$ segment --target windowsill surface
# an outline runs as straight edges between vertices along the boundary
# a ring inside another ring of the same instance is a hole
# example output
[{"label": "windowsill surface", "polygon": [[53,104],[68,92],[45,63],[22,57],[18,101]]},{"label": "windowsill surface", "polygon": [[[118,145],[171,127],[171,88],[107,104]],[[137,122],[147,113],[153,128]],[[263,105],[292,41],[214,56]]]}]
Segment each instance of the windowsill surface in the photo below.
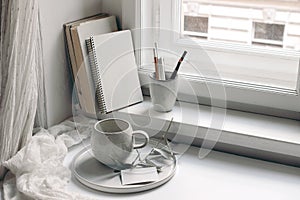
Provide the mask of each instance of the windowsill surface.
[{"label": "windowsill surface", "polygon": [[[90,189],[84,186],[73,177],[67,187],[68,190],[97,199],[124,199],[124,198],[149,200],[154,199],[197,199],[201,198],[214,200],[223,199],[242,199],[246,200],[261,199],[268,199],[279,200],[284,199],[297,200],[300,194],[299,186],[300,182],[300,168],[273,163],[215,151],[211,151],[204,159],[198,159],[199,148],[195,147],[190,147],[179,159],[178,164],[178,168],[174,177],[166,184],[158,188],[149,191],[133,194],[126,194],[122,195],[105,193]],[[268,149],[272,152],[278,152],[289,155],[298,155],[300,143],[300,139],[298,135],[300,127],[297,121],[259,115],[235,111],[227,111],[221,136],[219,142],[226,142],[229,144],[250,147],[260,150],[264,150]],[[189,127],[200,127],[197,137],[203,137],[202,131],[210,127],[210,121],[211,113],[209,107],[203,106],[199,106],[200,112],[196,109],[197,105],[186,103],[177,103],[172,112],[166,113],[160,113],[153,111],[150,100],[147,96],[142,103],[130,107],[113,113],[113,117],[121,117],[128,120],[132,120],[137,124],[141,124],[139,128],[146,128],[142,124],[148,121],[150,115],[153,121],[169,121],[173,116],[175,124],[180,123],[186,132],[181,132],[176,134],[189,135]],[[74,156],[85,147],[84,143],[71,148],[63,164],[71,169],[71,163]],[[152,129],[159,129],[156,127],[149,127]],[[198,116],[197,120],[192,118]],[[185,113],[183,118],[181,113]],[[177,131],[171,128],[170,130]]]},{"label": "windowsill surface", "polygon": [[[122,195],[105,193],[90,189],[84,186],[73,177],[67,187],[68,191],[76,192],[95,199],[136,199],[150,200],[155,199],[208,199],[213,200],[226,199],[237,200],[241,199],[245,200],[262,199],[282,200],[283,199],[295,200],[299,198],[300,194],[299,186],[300,184],[300,169],[293,167],[252,159],[224,153],[213,151],[203,159],[198,159],[198,148],[192,146],[183,156],[179,158],[178,167],[175,176],[166,184],[158,188],[149,191],[133,194],[126,194]],[[70,149],[64,162],[64,165],[70,168],[73,157],[85,146],[81,144]]]},{"label": "windowsill surface", "polygon": [[[135,124],[141,124],[138,128],[144,128],[157,129],[157,127],[145,126],[145,122],[152,120],[156,120],[164,122],[169,121],[173,117],[174,123],[178,123],[184,131],[176,133],[177,131],[171,128],[170,132],[174,131],[176,134],[193,137],[193,133],[198,128],[195,138],[202,139],[206,137],[206,131],[210,128],[220,130],[222,131],[217,141],[221,143],[270,152],[296,157],[300,157],[300,123],[299,121],[244,112],[230,110],[226,110],[218,108],[212,113],[210,109],[211,107],[182,102],[176,102],[176,104],[172,111],[167,113],[160,113],[153,110],[149,97],[145,97],[143,102],[121,110],[112,114],[116,117],[122,117],[130,121]],[[220,120],[224,123],[219,123],[218,127],[214,127],[213,120]]]}]

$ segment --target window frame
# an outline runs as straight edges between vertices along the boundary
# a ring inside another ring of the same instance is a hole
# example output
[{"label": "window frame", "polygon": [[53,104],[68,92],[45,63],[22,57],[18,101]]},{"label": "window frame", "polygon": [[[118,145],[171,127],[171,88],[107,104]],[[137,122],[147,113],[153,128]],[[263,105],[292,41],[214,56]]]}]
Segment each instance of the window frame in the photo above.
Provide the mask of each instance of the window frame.
[{"label": "window frame", "polygon": [[[295,91],[278,90],[278,88],[266,87],[257,85],[240,83],[240,82],[211,79],[201,79],[191,76],[180,76],[191,83],[197,90],[197,100],[192,100],[186,92],[184,87],[179,89],[179,96],[178,100],[182,101],[232,109],[269,115],[300,120],[299,76],[300,74],[298,69],[297,87]],[[141,28],[145,27],[145,18],[143,15],[143,4],[147,1],[147,5],[153,1],[137,0],[133,0],[135,4],[136,13],[133,21],[135,21],[135,27],[126,27],[129,28]],[[212,103],[210,94],[200,92],[206,89],[207,85],[213,87],[222,85],[226,93],[226,103],[224,103],[224,99],[215,99],[215,102],[222,102],[222,103]],[[172,0],[159,1],[161,4],[168,5],[172,4],[171,12],[164,10],[164,14],[171,16],[177,12],[173,13],[179,6]],[[142,85],[147,84],[148,74],[151,70],[139,68],[139,74],[141,83]],[[166,21],[160,21],[159,28],[172,29],[175,22],[173,20],[170,28],[170,23],[164,22]],[[135,44],[135,48],[140,49],[141,40],[143,40],[143,36],[142,34],[134,38]],[[140,66],[142,57],[141,52],[138,50],[136,52],[138,65]],[[211,49],[220,48],[215,46],[217,45],[212,43],[203,45],[207,49]],[[221,47],[221,48],[230,51],[241,51],[238,47],[233,49],[225,45]],[[273,51],[265,51],[264,54],[271,56],[279,56],[282,54],[277,54]],[[257,48],[250,48],[252,49],[246,49],[251,53],[257,53]],[[183,41],[178,45],[189,45]],[[147,87],[142,88],[147,92]],[[125,9],[129,6],[121,6]],[[299,58],[298,61],[298,66],[300,65]]]}]

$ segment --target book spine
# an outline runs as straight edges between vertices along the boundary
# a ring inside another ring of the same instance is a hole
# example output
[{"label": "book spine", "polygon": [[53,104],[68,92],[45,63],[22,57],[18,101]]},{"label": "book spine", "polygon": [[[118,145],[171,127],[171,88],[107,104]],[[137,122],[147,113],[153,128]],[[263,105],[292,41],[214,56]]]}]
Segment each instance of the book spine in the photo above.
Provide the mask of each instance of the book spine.
[{"label": "book spine", "polygon": [[90,67],[93,80],[95,89],[96,101],[98,104],[98,106],[100,113],[104,114],[108,112],[107,111],[104,97],[101,79],[99,66],[98,63],[96,55],[96,48],[93,37],[89,38],[91,39],[86,40],[86,43],[88,52]]}]

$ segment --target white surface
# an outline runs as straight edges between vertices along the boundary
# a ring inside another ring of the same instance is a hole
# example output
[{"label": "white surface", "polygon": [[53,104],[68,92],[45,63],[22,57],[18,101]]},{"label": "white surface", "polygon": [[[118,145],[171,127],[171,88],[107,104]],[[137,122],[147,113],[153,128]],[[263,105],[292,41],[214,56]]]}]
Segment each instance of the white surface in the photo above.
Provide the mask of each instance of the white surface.
[{"label": "white surface", "polygon": [[[299,187],[300,183],[300,169],[292,167],[255,160],[217,152],[212,152],[205,158],[201,160],[197,158],[198,149],[193,147],[180,158],[178,170],[172,180],[159,188],[145,192],[127,195],[115,195],[96,191],[83,186],[72,177],[71,181],[67,187],[68,190],[92,197],[96,199],[124,199],[124,198],[149,200],[166,198],[171,199],[203,199],[218,200],[222,199],[239,200],[267,199],[278,200],[289,199],[287,200],[299,199],[300,193]],[[69,167],[74,155],[81,150],[82,145],[78,145],[70,150],[63,164]]]},{"label": "white surface", "polygon": [[[117,16],[117,18],[120,24],[118,25],[122,24],[122,0],[101,0],[102,2],[101,7],[102,5],[102,7],[101,11],[107,13],[109,13],[113,15]],[[126,0],[128,1],[130,0]]]},{"label": "white surface", "polygon": [[71,98],[70,73],[66,61],[63,33],[63,24],[75,20],[101,12],[101,0],[66,0],[62,1],[58,0],[42,0],[40,3],[40,10],[41,24],[43,43],[43,51],[45,67],[45,80],[47,111],[48,125],[49,127],[60,122],[70,116],[71,116]]},{"label": "white surface", "polygon": [[[165,162],[166,166],[162,168],[158,175],[156,167],[154,167],[154,174],[149,171],[152,168],[139,168],[139,170],[148,170],[148,174],[135,171],[136,172],[131,172],[127,170],[122,170],[121,173],[115,173],[113,169],[100,164],[95,158],[90,147],[85,147],[75,158],[73,176],[80,182],[84,185],[90,188],[105,192],[120,193],[131,193],[148,190],[159,186],[165,183],[172,178],[176,171],[176,166],[171,160]],[[141,183],[141,180],[147,181],[151,180],[155,181],[151,183],[147,183],[136,185],[123,185],[125,181],[125,183],[131,182],[132,183]],[[145,152],[144,149],[141,153],[143,157],[147,156],[151,150],[150,145]],[[137,154],[131,158],[136,158]]]},{"label": "white surface", "polygon": [[[243,134],[259,137],[264,137],[269,138],[275,140],[283,141],[300,144],[300,123],[299,121],[280,118],[244,112],[230,110],[220,109],[224,112],[217,112],[213,113],[210,107],[206,106],[183,102],[176,102],[175,106],[171,112],[165,113],[156,112],[152,110],[152,106],[149,97],[145,97],[144,102],[124,109],[117,112],[119,112],[140,115],[145,116],[151,112],[151,116],[157,118],[168,120],[174,117],[174,122],[180,122],[184,124],[196,125],[200,127],[211,127],[212,119],[212,115],[224,114],[224,122],[223,131],[225,131]],[[198,117],[197,124],[187,118],[183,118],[182,116],[186,111],[191,118]]]},{"label": "white surface", "polygon": [[219,142],[268,151],[299,157],[300,145],[300,122],[295,120],[290,120],[286,119],[243,112],[228,110],[214,108],[213,112],[211,107],[182,102],[176,102],[175,106],[171,112],[165,113],[160,113],[153,110],[150,99],[145,97],[142,103],[129,107],[114,113],[114,117],[120,117],[126,119],[140,128],[146,128],[160,130],[162,127],[157,126],[154,121],[160,121],[159,125],[167,121],[174,117],[174,122],[179,124],[180,131],[178,132],[179,129],[170,129],[171,133],[173,130],[176,134],[199,138],[208,138],[207,130],[212,128],[220,131],[219,137],[215,139]]}]

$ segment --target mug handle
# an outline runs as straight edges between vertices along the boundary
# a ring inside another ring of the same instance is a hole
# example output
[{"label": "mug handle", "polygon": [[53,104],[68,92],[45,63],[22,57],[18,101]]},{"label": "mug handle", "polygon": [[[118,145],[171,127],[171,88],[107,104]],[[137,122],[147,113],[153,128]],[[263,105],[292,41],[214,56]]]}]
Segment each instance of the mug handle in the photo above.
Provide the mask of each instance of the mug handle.
[{"label": "mug handle", "polygon": [[148,135],[145,131],[139,130],[135,131],[132,132],[134,138],[134,135],[141,135],[145,137],[145,142],[140,144],[134,144],[133,148],[136,149],[142,148],[146,146],[149,142],[149,137]]}]

